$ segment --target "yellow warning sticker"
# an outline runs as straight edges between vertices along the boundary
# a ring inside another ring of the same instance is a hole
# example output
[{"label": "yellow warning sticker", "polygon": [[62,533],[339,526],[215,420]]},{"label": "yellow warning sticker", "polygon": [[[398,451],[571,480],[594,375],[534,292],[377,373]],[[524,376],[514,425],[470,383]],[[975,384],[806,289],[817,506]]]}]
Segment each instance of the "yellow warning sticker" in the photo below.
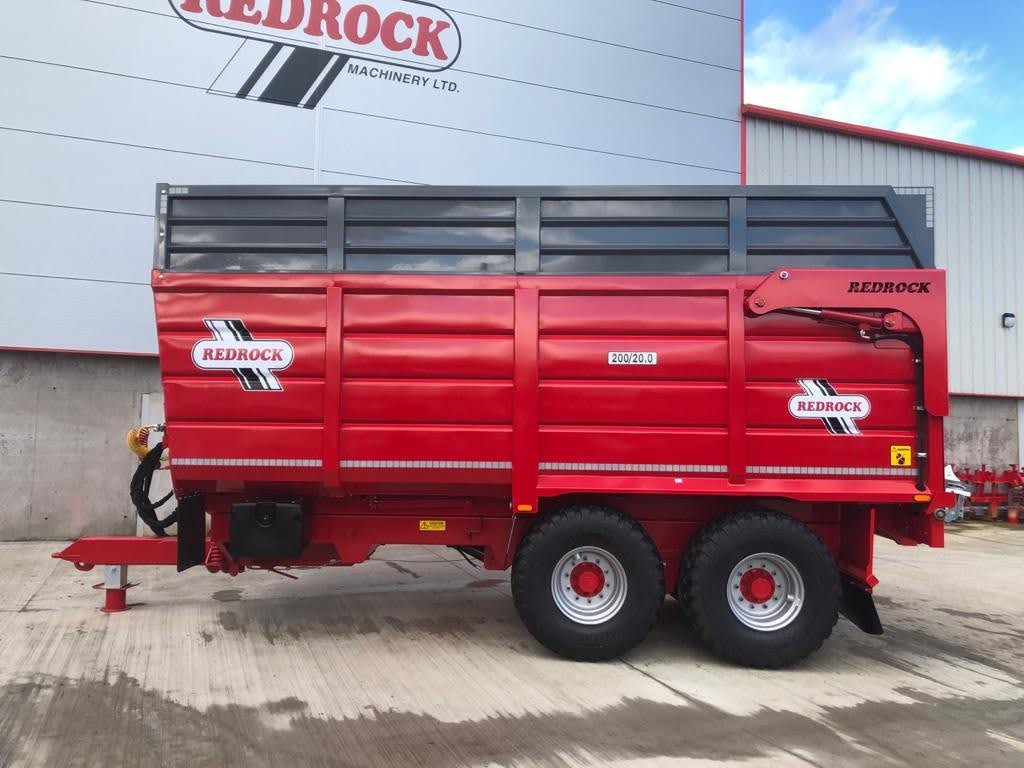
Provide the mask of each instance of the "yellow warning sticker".
[{"label": "yellow warning sticker", "polygon": [[419,531],[429,531],[438,532],[446,530],[446,520],[419,520]]},{"label": "yellow warning sticker", "polygon": [[890,464],[894,467],[910,466],[912,462],[912,447],[903,445],[890,445]]}]

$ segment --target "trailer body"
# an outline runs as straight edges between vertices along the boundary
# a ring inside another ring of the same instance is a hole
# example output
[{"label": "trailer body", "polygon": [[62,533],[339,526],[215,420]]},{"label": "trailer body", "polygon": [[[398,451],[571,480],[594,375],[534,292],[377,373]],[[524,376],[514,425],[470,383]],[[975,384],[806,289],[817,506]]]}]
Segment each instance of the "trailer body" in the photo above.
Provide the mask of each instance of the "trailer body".
[{"label": "trailer body", "polygon": [[943,545],[938,511],[949,503],[943,480],[942,418],[947,412],[944,272],[934,269],[922,201],[883,187],[436,188],[432,187],[160,187],[153,282],[171,475],[181,506],[177,539],[82,539],[60,555],[78,563],[155,561],[220,570],[359,563],[384,543],[455,545],[495,570],[512,566],[525,535],[545,516],[572,507],[612,509],[639,525],[658,551],[665,591],[675,593],[690,540],[710,521],[755,508],[801,522],[825,545],[842,575],[845,612],[866,629],[878,620],[854,605],[873,588],[872,539],[877,532],[903,544]]}]

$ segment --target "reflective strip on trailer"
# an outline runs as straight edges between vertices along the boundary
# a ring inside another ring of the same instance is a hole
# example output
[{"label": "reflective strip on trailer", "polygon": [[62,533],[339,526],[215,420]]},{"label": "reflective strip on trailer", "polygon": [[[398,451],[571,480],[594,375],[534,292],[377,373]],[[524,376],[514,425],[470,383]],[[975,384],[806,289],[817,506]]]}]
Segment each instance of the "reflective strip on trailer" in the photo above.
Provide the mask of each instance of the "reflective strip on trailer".
[{"label": "reflective strip on trailer", "polygon": [[[541,471],[609,471],[632,472],[686,472],[719,473],[727,471],[726,465],[653,464],[544,462],[539,465]],[[894,467],[820,467],[798,466],[749,466],[745,469],[748,474],[855,476],[916,476],[916,468]],[[465,461],[455,460],[445,461],[423,460],[340,460],[340,468],[428,469],[511,469],[511,461]],[[172,457],[171,465],[187,466],[322,467],[322,459],[243,458]]]},{"label": "reflective strip on trailer", "polygon": [[322,467],[322,459],[293,459],[271,458],[213,458],[175,457],[171,456],[171,465],[188,466],[247,466],[270,467]]},{"label": "reflective strip on trailer", "polygon": [[339,464],[341,468],[426,469],[511,469],[511,461],[466,461],[454,460],[444,461],[422,460],[341,460]]},{"label": "reflective strip on trailer", "polygon": [[748,474],[815,475],[846,476],[914,476],[918,473],[916,468],[870,467],[814,467],[792,466],[749,466],[745,469]]},{"label": "reflective strip on trailer", "polygon": [[605,463],[572,463],[542,462],[539,466],[539,470],[546,471],[560,470],[567,471],[608,471],[631,472],[684,472],[725,473],[727,469],[726,465],[654,464]]}]

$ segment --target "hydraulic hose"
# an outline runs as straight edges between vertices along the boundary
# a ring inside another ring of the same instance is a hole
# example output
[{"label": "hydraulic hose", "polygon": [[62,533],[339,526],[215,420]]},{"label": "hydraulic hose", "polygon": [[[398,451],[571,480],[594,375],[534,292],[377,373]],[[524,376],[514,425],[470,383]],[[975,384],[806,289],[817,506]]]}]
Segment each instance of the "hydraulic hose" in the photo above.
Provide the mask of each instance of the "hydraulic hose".
[{"label": "hydraulic hose", "polygon": [[167,536],[166,529],[177,521],[177,509],[161,520],[155,511],[174,496],[173,490],[156,502],[151,501],[149,494],[154,472],[159,467],[164,448],[163,443],[158,443],[142,457],[130,483],[130,497],[140,519],[159,537]]}]

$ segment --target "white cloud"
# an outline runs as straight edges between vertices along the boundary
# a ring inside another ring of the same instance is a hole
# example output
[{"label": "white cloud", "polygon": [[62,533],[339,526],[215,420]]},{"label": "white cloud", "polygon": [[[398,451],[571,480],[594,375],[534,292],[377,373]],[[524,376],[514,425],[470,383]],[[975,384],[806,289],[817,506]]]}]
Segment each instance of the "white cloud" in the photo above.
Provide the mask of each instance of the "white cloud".
[{"label": "white cloud", "polygon": [[890,18],[894,8],[874,0],[841,0],[823,22],[808,31],[800,31],[783,19],[772,16],[753,29],[746,59],[745,98],[751,103],[865,125],[952,140],[963,140],[975,123],[966,96],[980,80],[978,64],[983,52],[953,49],[936,41],[913,40],[895,27]]},{"label": "white cloud", "polygon": [[1005,151],[1017,154],[1024,155],[1024,145],[1019,147],[1011,148]]}]

